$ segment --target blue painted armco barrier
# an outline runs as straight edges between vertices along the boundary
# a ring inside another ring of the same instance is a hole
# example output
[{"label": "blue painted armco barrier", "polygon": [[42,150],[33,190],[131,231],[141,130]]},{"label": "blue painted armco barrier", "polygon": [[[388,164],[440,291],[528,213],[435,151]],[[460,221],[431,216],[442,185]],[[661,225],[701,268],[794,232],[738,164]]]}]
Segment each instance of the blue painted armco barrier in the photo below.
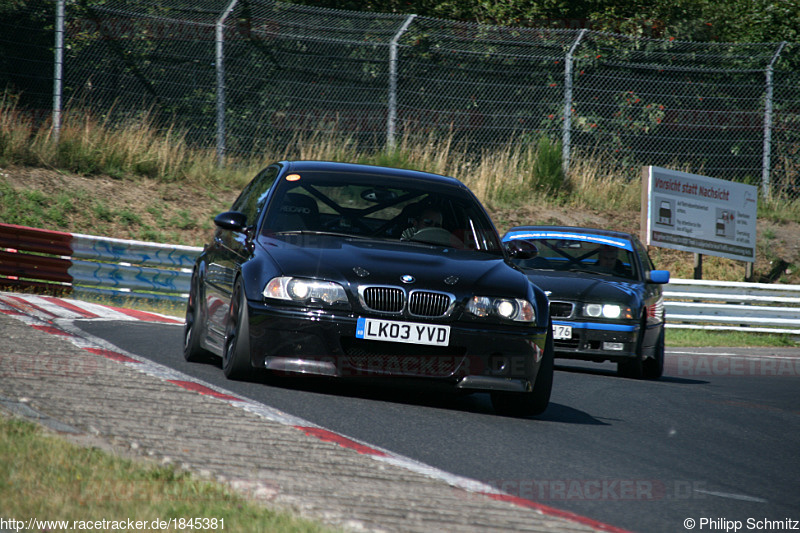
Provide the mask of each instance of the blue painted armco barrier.
[{"label": "blue painted armco barrier", "polygon": [[100,286],[107,288],[152,291],[174,293],[188,293],[191,275],[191,269],[171,270],[122,264],[116,264],[86,261],[73,261],[68,273],[72,276],[74,285],[83,285]]},{"label": "blue painted armco barrier", "polygon": [[146,299],[160,301],[185,302],[188,297],[192,267],[202,248],[178,245],[172,245],[52,231],[5,224],[0,224],[0,285],[76,294],[92,294],[110,297]]},{"label": "blue painted armco barrier", "polygon": [[162,244],[77,234],[73,234],[72,247],[72,256],[77,258],[119,263],[123,262],[160,267],[185,268],[191,269],[201,248],[178,245],[166,245]]}]

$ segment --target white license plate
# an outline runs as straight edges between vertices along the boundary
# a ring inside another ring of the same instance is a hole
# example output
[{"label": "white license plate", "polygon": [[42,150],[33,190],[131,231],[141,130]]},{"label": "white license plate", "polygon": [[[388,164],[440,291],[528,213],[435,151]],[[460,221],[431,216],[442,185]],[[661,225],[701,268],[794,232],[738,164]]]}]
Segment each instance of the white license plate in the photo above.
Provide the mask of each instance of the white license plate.
[{"label": "white license plate", "polygon": [[441,346],[447,346],[449,342],[450,327],[445,325],[427,324],[386,320],[365,318],[358,318],[356,334],[356,338],[375,340]]},{"label": "white license plate", "polygon": [[566,325],[557,324],[553,324],[553,339],[572,339],[572,326]]}]

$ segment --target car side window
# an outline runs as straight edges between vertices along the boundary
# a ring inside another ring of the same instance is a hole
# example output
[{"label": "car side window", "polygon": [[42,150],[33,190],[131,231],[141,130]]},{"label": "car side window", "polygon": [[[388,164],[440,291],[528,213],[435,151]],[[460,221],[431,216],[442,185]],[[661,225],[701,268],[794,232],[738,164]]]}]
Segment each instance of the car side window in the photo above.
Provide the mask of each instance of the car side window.
[{"label": "car side window", "polygon": [[256,223],[258,215],[264,204],[268,193],[278,174],[279,170],[277,166],[270,166],[259,173],[245,188],[232,206],[232,210],[241,212],[247,216],[247,225],[251,226]]}]

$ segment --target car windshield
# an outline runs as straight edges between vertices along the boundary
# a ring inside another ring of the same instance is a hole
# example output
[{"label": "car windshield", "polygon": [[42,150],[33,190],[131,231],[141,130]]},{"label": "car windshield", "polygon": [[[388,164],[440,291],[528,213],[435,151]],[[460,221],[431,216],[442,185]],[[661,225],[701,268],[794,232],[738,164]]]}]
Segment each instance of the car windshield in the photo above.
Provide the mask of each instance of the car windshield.
[{"label": "car windshield", "polygon": [[287,176],[280,180],[266,212],[262,233],[308,232],[337,234],[352,237],[376,238],[486,252],[502,255],[502,245],[494,227],[474,197],[463,189],[445,184],[422,182],[416,179],[405,179],[377,174],[318,171],[307,171]]},{"label": "car windshield", "polygon": [[533,252],[533,257],[525,259],[514,259],[515,264],[526,269],[539,269],[563,271],[575,271],[633,279],[638,279],[637,265],[632,245],[628,240],[583,234],[548,232],[520,232],[512,238],[522,248]]}]

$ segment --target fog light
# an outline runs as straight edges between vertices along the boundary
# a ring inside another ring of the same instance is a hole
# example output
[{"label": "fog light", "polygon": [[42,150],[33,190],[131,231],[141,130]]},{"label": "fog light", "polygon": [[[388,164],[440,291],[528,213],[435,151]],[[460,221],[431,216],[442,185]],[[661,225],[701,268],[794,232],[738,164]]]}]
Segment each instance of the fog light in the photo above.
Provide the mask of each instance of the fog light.
[{"label": "fog light", "polygon": [[603,342],[603,346],[602,344],[604,350],[615,351],[620,351],[624,350],[624,343],[616,342]]}]

